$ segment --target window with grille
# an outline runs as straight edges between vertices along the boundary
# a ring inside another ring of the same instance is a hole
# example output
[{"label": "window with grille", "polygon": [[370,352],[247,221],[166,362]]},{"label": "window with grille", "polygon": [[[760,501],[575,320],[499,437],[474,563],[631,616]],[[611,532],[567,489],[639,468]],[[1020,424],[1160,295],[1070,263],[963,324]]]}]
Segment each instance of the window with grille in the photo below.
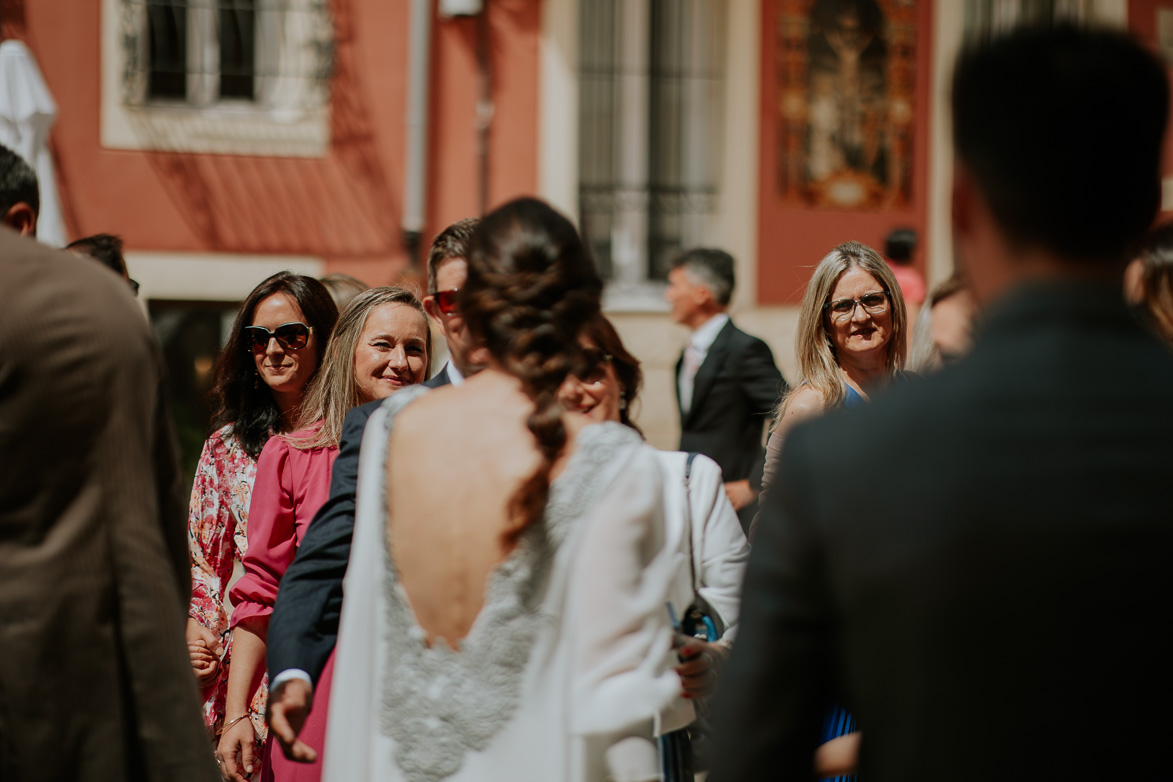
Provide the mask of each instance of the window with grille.
[{"label": "window with grille", "polygon": [[123,0],[124,91],[127,104],[174,103],[203,107],[221,104],[254,104],[267,107],[289,102],[292,95],[317,92],[329,67],[330,31],[324,28],[325,0]]},{"label": "window with grille", "polygon": [[[280,23],[281,4],[256,0],[139,0],[144,7],[140,13],[145,19],[145,45],[146,99],[152,101],[173,100],[201,104],[235,100],[254,101],[257,96],[257,78],[263,71],[257,55],[267,47],[258,46],[258,34],[274,39]],[[264,24],[264,29],[258,29],[258,20]]]},{"label": "window with grille", "polygon": [[333,65],[334,33],[328,0],[102,0],[104,23],[102,73],[102,144],[116,148],[295,156],[322,156],[329,136],[328,117],[329,81]]},{"label": "window with grille", "polygon": [[621,285],[637,286],[665,278],[673,256],[685,247],[705,244],[719,207],[724,48],[726,11],[724,0],[591,0],[579,4],[579,186],[580,226],[607,278]]}]

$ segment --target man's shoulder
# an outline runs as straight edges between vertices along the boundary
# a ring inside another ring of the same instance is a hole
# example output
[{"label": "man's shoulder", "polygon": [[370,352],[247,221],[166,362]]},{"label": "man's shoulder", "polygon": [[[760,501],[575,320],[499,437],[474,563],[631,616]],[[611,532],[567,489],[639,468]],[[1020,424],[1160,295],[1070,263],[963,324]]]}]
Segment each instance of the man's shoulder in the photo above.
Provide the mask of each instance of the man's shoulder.
[{"label": "man's shoulder", "polygon": [[383,399],[377,399],[363,404],[353,408],[348,412],[345,421],[345,426],[349,427],[352,426],[365,427],[366,422],[374,412],[383,403]]},{"label": "man's shoulder", "polygon": [[902,461],[912,452],[931,453],[924,446],[928,443],[951,440],[956,436],[949,429],[949,424],[970,407],[968,398],[978,391],[971,372],[957,366],[933,376],[902,381],[876,394],[871,403],[849,408],[840,408],[797,424],[788,436],[784,454],[817,465],[816,473],[824,469],[835,472],[868,464],[867,472],[873,472],[878,458],[885,464],[893,460]]},{"label": "man's shoulder", "polygon": [[430,379],[424,381],[423,385],[430,388],[438,388],[450,384],[451,380],[448,374],[448,365],[446,365]]},{"label": "man's shoulder", "polygon": [[730,347],[734,349],[759,345],[769,350],[767,343],[762,339],[741,329],[731,318],[722,329],[722,333],[727,331]]}]

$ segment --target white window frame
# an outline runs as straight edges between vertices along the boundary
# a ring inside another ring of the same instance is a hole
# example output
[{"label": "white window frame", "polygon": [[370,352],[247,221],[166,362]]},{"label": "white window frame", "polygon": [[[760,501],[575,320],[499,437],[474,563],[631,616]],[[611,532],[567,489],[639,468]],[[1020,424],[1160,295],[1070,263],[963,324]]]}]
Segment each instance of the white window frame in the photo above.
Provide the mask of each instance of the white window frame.
[{"label": "white window frame", "polygon": [[291,76],[290,64],[311,56],[322,60],[319,69],[324,72],[331,32],[326,4],[318,0],[270,0],[258,3],[256,15],[258,73],[254,101],[237,98],[219,99],[219,42],[215,34],[217,9],[213,0],[198,0],[188,7],[187,71],[187,100],[148,99],[146,69],[132,66],[147,59],[146,10],[141,0],[102,0],[101,79],[101,140],[104,148],[290,157],[325,157],[330,141],[327,79]]}]

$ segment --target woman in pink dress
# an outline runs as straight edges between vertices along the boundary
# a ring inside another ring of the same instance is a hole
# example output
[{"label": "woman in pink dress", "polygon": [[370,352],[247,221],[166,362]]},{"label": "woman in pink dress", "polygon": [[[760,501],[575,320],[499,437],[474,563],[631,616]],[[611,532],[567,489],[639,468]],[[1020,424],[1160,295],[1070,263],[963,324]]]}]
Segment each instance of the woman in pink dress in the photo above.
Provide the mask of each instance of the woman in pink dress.
[{"label": "woman in pink dress", "polygon": [[[339,314],[326,288],[313,278],[282,271],[261,282],[242,303],[227,343],[216,363],[213,376],[214,432],[205,443],[194,479],[189,509],[188,539],[192,565],[192,592],[186,633],[191,661],[204,699],[204,717],[214,748],[222,727],[231,650],[227,640],[230,608],[225,601],[235,562],[242,559],[247,545],[246,532],[257,458],[272,434],[293,431],[299,419],[302,399],[321,362],[321,356]],[[259,735],[264,736],[265,691],[260,688],[252,699],[252,718]]]},{"label": "woman in pink dress", "polygon": [[[262,780],[310,782],[320,779],[320,760],[312,764],[292,763],[266,741],[262,759],[255,756],[256,729],[247,716],[250,695],[263,680],[267,629],[281,578],[291,562],[310,522],[328,496],[332,468],[345,415],[351,407],[386,397],[398,389],[426,380],[431,344],[426,315],[418,299],[407,290],[385,286],[360,293],[342,312],[324,360],[322,371],[308,393],[297,432],[268,441],[258,461],[248,532],[249,545],[244,560],[245,574],[232,589],[235,662],[229,674],[225,726],[217,752],[224,778],[244,782],[259,765]],[[314,709],[299,735],[321,755],[325,739],[326,708]],[[314,698],[322,704],[327,703],[332,660],[324,671]]]}]

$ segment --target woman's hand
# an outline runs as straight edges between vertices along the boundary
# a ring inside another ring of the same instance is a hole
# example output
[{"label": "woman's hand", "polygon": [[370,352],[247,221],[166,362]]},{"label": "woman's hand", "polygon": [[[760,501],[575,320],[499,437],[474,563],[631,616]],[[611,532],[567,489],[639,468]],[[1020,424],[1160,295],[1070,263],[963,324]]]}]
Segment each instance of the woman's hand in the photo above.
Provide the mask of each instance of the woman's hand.
[{"label": "woman's hand", "polygon": [[256,739],[251,719],[246,715],[241,719],[226,722],[230,726],[222,732],[216,754],[222,778],[228,782],[248,782],[259,760],[256,756]]},{"label": "woman's hand", "polygon": [[728,655],[728,649],[725,645],[711,643],[695,638],[691,638],[677,651],[681,662],[675,669],[681,679],[685,697],[697,699],[710,697],[715,690],[718,673]]},{"label": "woman's hand", "polygon": [[221,662],[222,646],[217,636],[189,616],[185,632],[190,660],[201,691],[207,690],[215,683],[221,672]]}]

